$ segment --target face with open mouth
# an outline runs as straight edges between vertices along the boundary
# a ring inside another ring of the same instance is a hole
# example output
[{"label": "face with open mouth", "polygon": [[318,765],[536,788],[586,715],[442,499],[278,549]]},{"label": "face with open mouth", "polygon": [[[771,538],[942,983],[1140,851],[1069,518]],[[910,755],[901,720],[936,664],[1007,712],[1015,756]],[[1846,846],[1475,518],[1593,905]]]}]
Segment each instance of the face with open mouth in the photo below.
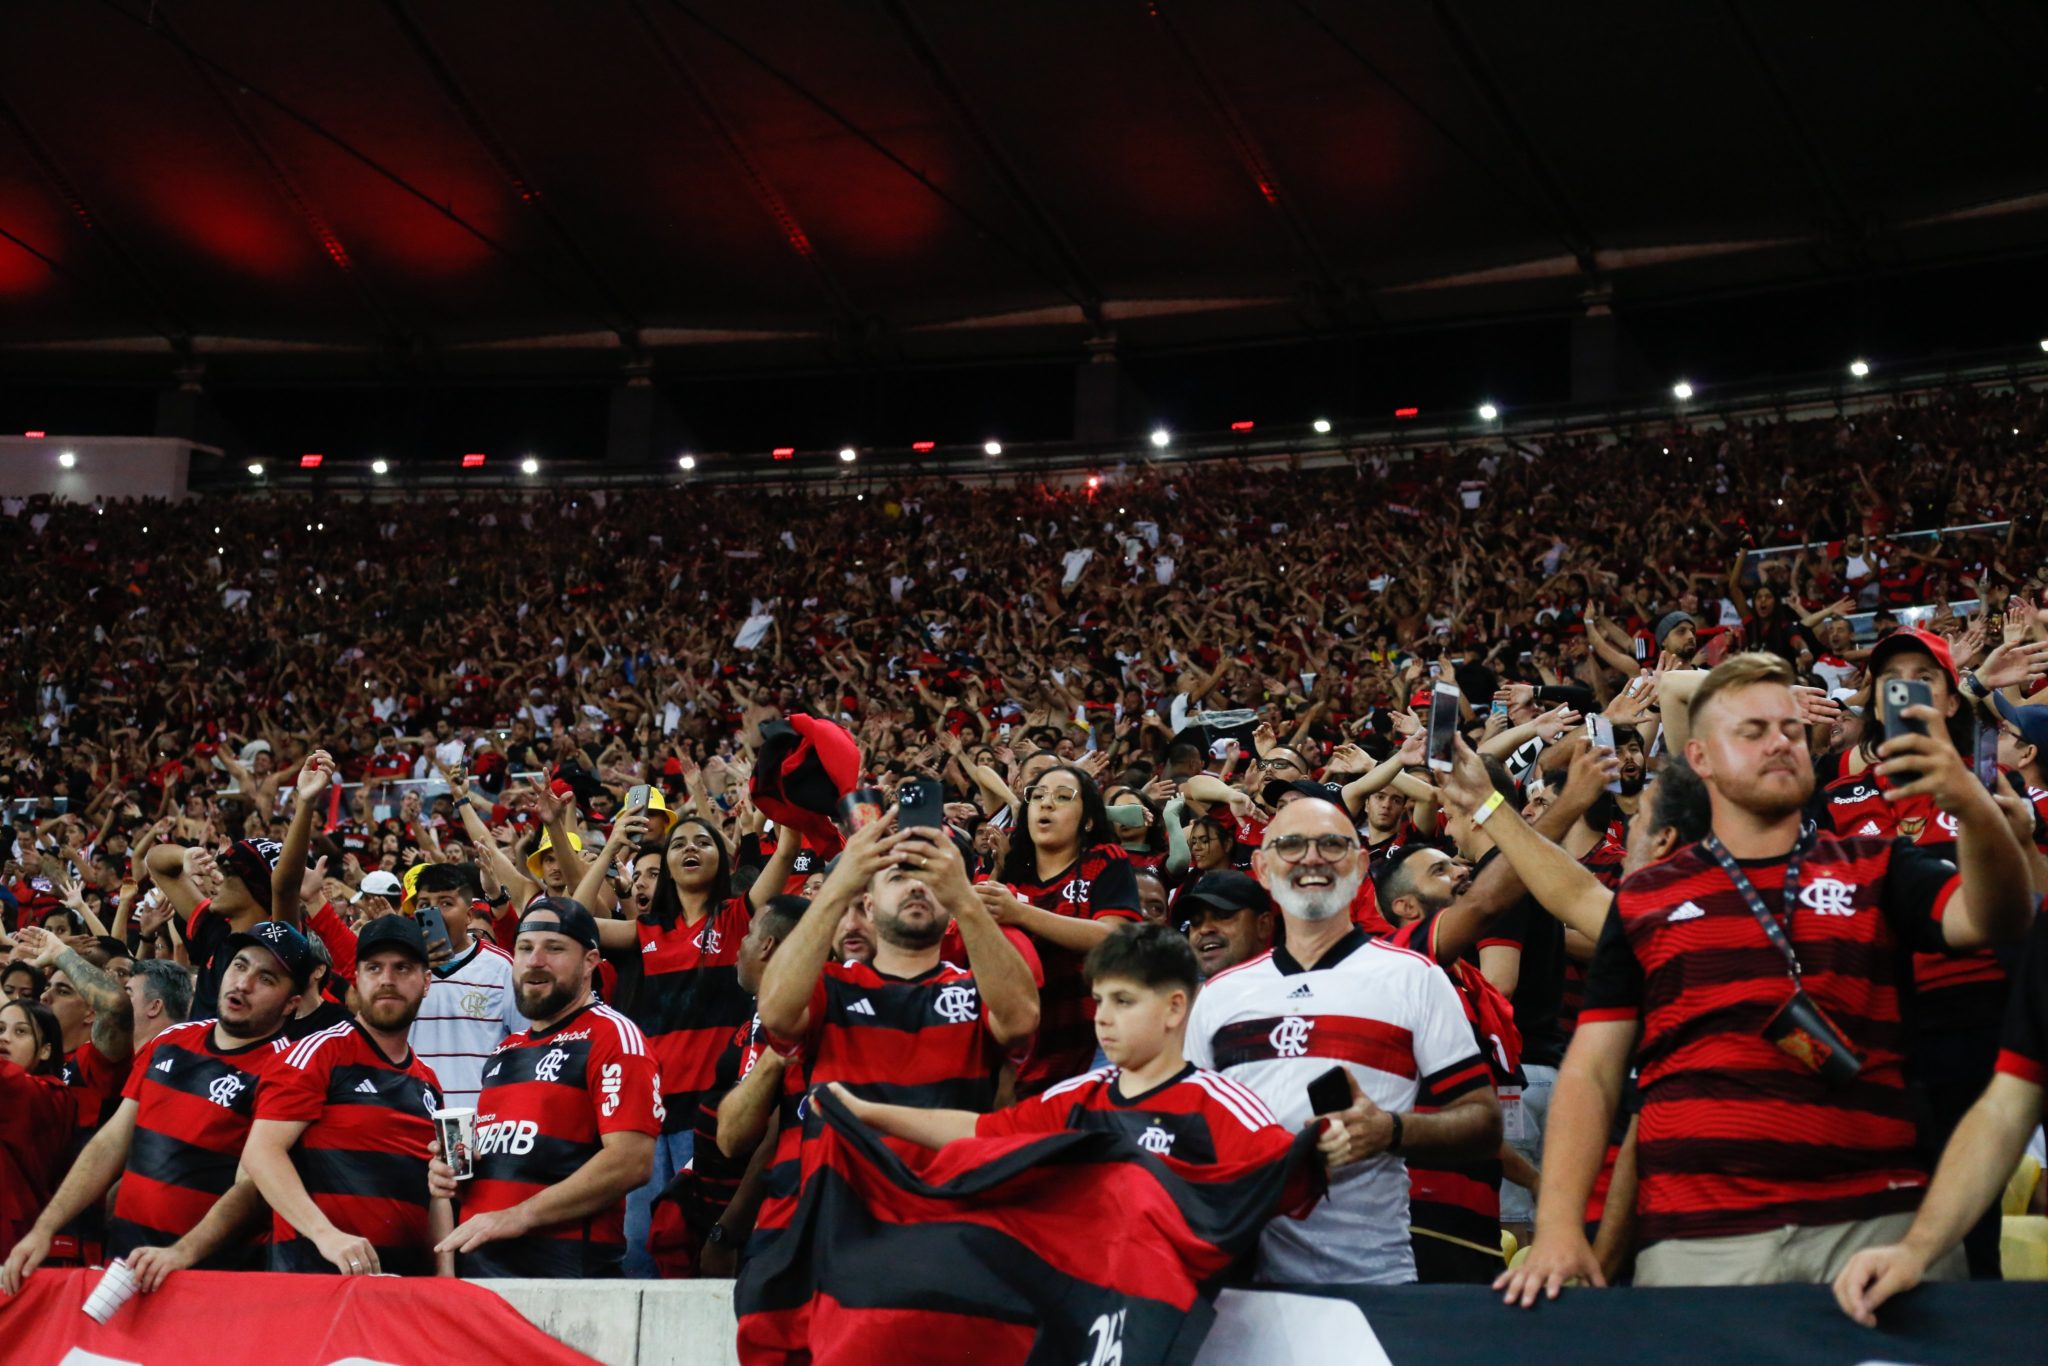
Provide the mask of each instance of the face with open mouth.
[{"label": "face with open mouth", "polygon": [[715,880],[720,860],[720,847],[716,836],[702,824],[686,822],[680,825],[667,844],[665,857],[669,875],[679,888],[687,890],[702,890]]}]

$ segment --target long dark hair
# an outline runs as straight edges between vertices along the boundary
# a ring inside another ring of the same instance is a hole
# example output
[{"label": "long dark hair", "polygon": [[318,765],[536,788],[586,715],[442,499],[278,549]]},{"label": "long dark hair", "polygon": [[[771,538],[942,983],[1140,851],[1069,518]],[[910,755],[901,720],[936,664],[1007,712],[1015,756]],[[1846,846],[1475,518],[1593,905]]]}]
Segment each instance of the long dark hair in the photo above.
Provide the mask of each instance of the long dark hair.
[{"label": "long dark hair", "polygon": [[[1059,764],[1043,770],[1033,786],[1042,785],[1053,773],[1065,773],[1075,780],[1079,791],[1082,814],[1078,832],[1078,851],[1085,851],[1096,844],[1117,843],[1116,828],[1109,818],[1100,790],[1086,770],[1070,764]],[[999,875],[1001,881],[1031,883],[1037,880],[1037,851],[1031,834],[1028,801],[1021,812]]]},{"label": "long dark hair", "polygon": [[13,999],[0,1002],[0,1011],[11,1006],[22,1009],[36,1035],[38,1048],[47,1047],[47,1056],[36,1061],[27,1069],[31,1075],[57,1076],[61,1074],[65,1063],[61,1030],[57,1020],[50,1008],[37,1001]]},{"label": "long dark hair", "polygon": [[717,826],[701,817],[691,815],[674,820],[658,845],[660,856],[656,886],[648,910],[664,930],[671,930],[682,913],[680,898],[667,861],[668,845],[685,825],[696,825],[710,834],[717,849],[717,866],[709,894],[708,909],[712,913],[733,896],[733,869],[731,852]]}]

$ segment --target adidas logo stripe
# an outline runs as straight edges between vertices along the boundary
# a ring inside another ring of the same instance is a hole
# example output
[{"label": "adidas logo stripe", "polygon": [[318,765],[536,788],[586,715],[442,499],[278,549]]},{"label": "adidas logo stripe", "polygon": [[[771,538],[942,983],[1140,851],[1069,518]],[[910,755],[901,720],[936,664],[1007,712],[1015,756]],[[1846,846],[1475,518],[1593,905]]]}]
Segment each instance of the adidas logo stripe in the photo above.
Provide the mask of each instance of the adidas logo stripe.
[{"label": "adidas logo stripe", "polygon": [[1307,983],[1302,983],[1289,993],[1286,999],[1299,999],[1312,998],[1313,994]]},{"label": "adidas logo stripe", "polygon": [[861,1014],[872,1017],[877,1014],[870,1000],[865,997],[857,1000],[848,1007],[848,1014]]},{"label": "adidas logo stripe", "polygon": [[358,1085],[354,1090],[358,1093],[375,1094],[377,1089],[373,1083],[366,1078],[360,1081]]}]

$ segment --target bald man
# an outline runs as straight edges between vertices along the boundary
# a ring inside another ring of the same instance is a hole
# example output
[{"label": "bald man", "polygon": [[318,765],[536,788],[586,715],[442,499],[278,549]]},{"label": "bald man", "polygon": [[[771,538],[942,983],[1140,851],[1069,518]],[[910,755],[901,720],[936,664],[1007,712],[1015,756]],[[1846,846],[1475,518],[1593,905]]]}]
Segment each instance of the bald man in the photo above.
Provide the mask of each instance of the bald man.
[{"label": "bald man", "polygon": [[[1402,1285],[1417,1280],[1409,1235],[1409,1181],[1403,1154],[1411,1152],[1448,1159],[1485,1157],[1498,1151],[1502,1121],[1487,1066],[1452,983],[1429,959],[1369,938],[1352,924],[1348,911],[1366,873],[1366,859],[1348,816],[1330,801],[1304,797],[1278,811],[1254,857],[1253,872],[1282,914],[1283,941],[1270,952],[1213,976],[1197,999],[1188,1029],[1188,1060],[1224,1073],[1260,1095],[1284,1127],[1299,1128],[1313,1118],[1306,1088],[1331,1068],[1342,1068],[1352,1097],[1351,1106],[1333,1114],[1322,1145],[1334,1162],[1329,1197],[1305,1220],[1275,1220],[1262,1237],[1258,1278],[1267,1283],[1322,1281]],[[1424,1094],[1436,1110],[1417,1114],[1414,1106]]]}]

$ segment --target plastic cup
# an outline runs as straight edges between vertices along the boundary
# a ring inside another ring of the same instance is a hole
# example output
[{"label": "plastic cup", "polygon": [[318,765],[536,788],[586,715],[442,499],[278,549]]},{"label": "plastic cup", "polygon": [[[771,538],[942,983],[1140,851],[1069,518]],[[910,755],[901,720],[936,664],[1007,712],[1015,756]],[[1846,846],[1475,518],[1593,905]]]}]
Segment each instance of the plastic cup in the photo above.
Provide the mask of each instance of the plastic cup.
[{"label": "plastic cup", "polygon": [[468,1180],[473,1174],[475,1109],[470,1107],[451,1107],[435,1110],[432,1114],[444,1161],[450,1166],[456,1180]]},{"label": "plastic cup", "polygon": [[136,1294],[137,1286],[134,1274],[123,1259],[117,1259],[108,1266],[83,1306],[84,1312],[102,1325],[107,1324],[120,1307]]}]

